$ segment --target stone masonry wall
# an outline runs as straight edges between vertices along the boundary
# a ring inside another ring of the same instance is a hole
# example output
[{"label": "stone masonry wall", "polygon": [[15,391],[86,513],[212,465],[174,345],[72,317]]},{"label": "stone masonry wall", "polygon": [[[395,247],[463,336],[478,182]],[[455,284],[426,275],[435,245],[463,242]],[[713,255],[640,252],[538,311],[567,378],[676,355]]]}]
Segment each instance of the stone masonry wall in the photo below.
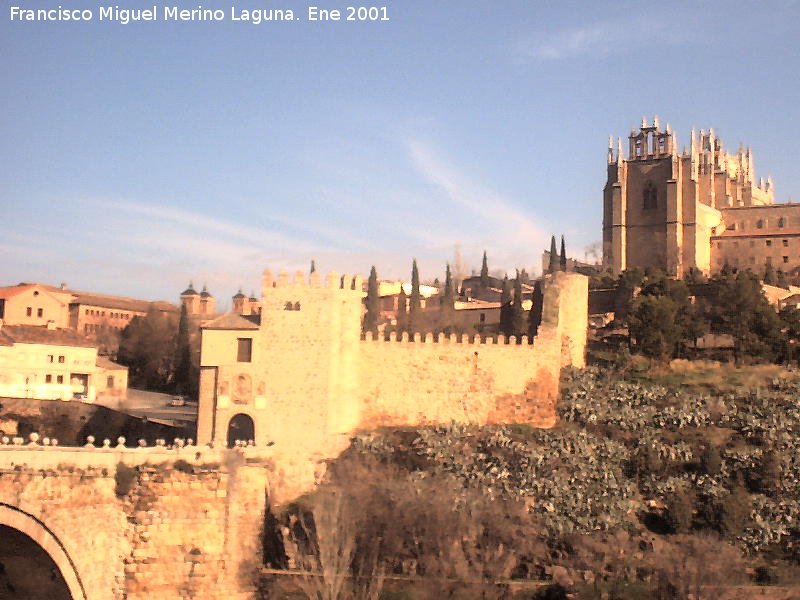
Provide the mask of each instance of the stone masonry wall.
[{"label": "stone masonry wall", "polygon": [[67,580],[79,581],[85,593],[72,593],[76,600],[201,598],[213,600],[254,598],[257,573],[262,564],[261,535],[266,507],[270,461],[256,449],[222,450],[194,446],[124,449],[120,447],[54,448],[33,443],[9,445],[0,445],[0,524],[11,526],[30,536],[52,556]]},{"label": "stone masonry wall", "polygon": [[89,600],[101,600],[123,597],[124,577],[121,557],[129,553],[130,547],[126,534],[129,524],[115,496],[113,471],[105,469],[63,467],[55,463],[50,468],[36,469],[26,467],[23,461],[12,469],[0,468],[0,502],[31,515],[45,524],[62,544],[66,553],[74,563]]},{"label": "stone masonry wall", "polygon": [[200,598],[214,600],[253,598],[258,571],[262,563],[260,535],[265,507],[266,481],[261,468],[246,465],[243,460],[232,457],[225,469],[200,467],[195,473],[163,469],[159,467],[140,467],[136,484],[125,499],[125,510],[133,519],[129,534],[132,551],[125,561],[127,600]]},{"label": "stone masonry wall", "polygon": [[364,341],[360,350],[359,375],[359,394],[362,405],[360,428],[370,428],[386,425],[416,425],[426,423],[466,422],[473,423],[529,423],[550,428],[555,420],[555,402],[558,392],[558,366],[560,358],[560,345],[553,330],[544,328],[533,344],[507,344],[503,339],[474,343],[458,343],[454,338],[434,343],[429,336],[428,341]]}]

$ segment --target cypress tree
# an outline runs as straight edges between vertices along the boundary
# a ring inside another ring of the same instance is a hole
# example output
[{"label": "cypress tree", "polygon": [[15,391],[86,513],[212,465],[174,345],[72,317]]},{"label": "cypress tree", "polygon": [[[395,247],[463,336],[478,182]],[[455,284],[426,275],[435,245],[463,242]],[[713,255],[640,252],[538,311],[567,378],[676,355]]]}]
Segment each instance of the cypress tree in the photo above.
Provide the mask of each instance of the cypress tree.
[{"label": "cypress tree", "polygon": [[454,288],[453,284],[451,271],[449,263],[447,263],[446,267],[445,284],[442,296],[443,302],[446,306],[448,304],[452,307],[454,299]]},{"label": "cypress tree", "polygon": [[396,330],[399,338],[402,333],[408,330],[407,296],[401,282],[400,292],[398,298],[398,306],[396,316]]},{"label": "cypress tree", "polygon": [[527,334],[528,329],[527,322],[522,306],[522,288],[518,272],[514,282],[514,296],[512,304],[512,324],[513,334],[519,338],[520,337]]},{"label": "cypress tree", "polygon": [[176,343],[177,357],[174,379],[175,390],[181,394],[187,394],[192,389],[191,374],[192,370],[189,334],[189,325],[187,309],[185,304],[182,303]]},{"label": "cypress tree", "polygon": [[446,266],[446,272],[444,288],[441,297],[441,302],[440,329],[444,332],[449,334],[452,330],[453,324],[455,292],[449,262]]},{"label": "cypress tree", "polygon": [[313,274],[316,270],[315,260],[312,259],[311,261],[310,270],[309,274]]},{"label": "cypress tree", "polygon": [[409,334],[412,335],[418,331],[419,319],[421,308],[420,283],[418,269],[416,259],[413,259],[411,280],[412,286],[409,305]]},{"label": "cypress tree", "polygon": [[489,278],[488,265],[487,254],[484,250],[482,261],[482,265],[480,273],[480,283],[481,287],[485,289],[489,287]]},{"label": "cypress tree", "polygon": [[377,328],[379,313],[379,303],[378,280],[375,266],[373,265],[370,272],[367,289],[367,295],[365,300],[366,308],[365,312],[362,330],[365,334],[367,331],[376,332]]},{"label": "cypress tree", "polygon": [[543,300],[542,279],[538,279],[534,284],[532,296],[532,302],[528,317],[528,335],[532,338],[536,336],[538,332],[538,328],[541,323],[542,316]]},{"label": "cypress tree", "polygon": [[558,259],[556,251],[556,244],[555,237],[554,234],[551,238],[551,242],[549,260],[548,273],[554,273],[558,268]]},{"label": "cypress tree", "polygon": [[763,284],[775,286],[778,282],[778,278],[775,270],[771,262],[772,261],[767,261],[765,267],[763,279]]},{"label": "cypress tree", "polygon": [[513,334],[513,325],[512,306],[511,287],[507,275],[504,277],[501,296],[500,319],[500,333],[506,336],[509,336]]},{"label": "cypress tree", "polygon": [[565,239],[563,235],[561,237],[560,267],[560,271],[567,271],[567,259],[565,247]]}]

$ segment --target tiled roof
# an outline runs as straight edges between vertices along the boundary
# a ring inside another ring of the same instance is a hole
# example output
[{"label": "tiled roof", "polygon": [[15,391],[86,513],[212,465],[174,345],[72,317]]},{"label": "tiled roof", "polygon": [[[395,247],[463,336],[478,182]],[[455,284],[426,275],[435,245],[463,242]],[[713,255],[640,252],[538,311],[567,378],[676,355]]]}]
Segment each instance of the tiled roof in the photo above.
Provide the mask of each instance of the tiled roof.
[{"label": "tiled roof", "polygon": [[100,367],[104,369],[116,370],[127,369],[127,367],[114,362],[104,356],[98,356],[96,362],[96,366]]},{"label": "tiled roof", "polygon": [[121,310],[126,310],[135,312],[146,313],[152,304],[159,310],[164,311],[177,311],[177,307],[169,302],[163,301],[157,301],[153,302],[145,300],[109,295],[75,292],[75,298],[71,304],[86,305]]},{"label": "tiled roof", "polygon": [[259,329],[260,323],[260,315],[240,315],[233,313],[227,313],[202,326],[203,329],[232,330],[255,330]]},{"label": "tiled roof", "polygon": [[22,282],[13,286],[0,287],[0,298],[10,298],[24,292],[29,289],[34,288],[40,288],[48,292],[70,295],[73,293],[72,292],[58,287],[41,284]]},{"label": "tiled roof", "polygon": [[5,327],[0,328],[0,346],[13,346],[13,339],[4,331]]},{"label": "tiled roof", "polygon": [[62,346],[89,347],[96,347],[96,343],[79,333],[73,330],[60,328],[50,329],[46,326],[22,325],[4,325],[0,331],[5,336],[9,337],[13,343],[44,344]]}]

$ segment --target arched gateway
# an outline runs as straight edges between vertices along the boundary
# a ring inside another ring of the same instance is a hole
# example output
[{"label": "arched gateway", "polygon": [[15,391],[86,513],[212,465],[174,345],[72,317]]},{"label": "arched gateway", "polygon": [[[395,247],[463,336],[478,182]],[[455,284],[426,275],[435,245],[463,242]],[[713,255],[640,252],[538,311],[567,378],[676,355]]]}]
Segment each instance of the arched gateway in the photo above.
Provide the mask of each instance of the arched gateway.
[{"label": "arched gateway", "polygon": [[228,425],[227,440],[227,444],[229,448],[234,446],[237,441],[246,441],[255,440],[255,429],[253,420],[250,416],[243,413],[239,413],[232,417]]},{"label": "arched gateway", "polygon": [[[72,559],[61,542],[43,522],[34,516],[18,508],[4,503],[0,503],[0,526],[4,526],[21,533],[28,537],[50,557],[57,567],[72,600],[87,600],[87,594],[83,584]],[[57,574],[53,574],[54,579]]]}]

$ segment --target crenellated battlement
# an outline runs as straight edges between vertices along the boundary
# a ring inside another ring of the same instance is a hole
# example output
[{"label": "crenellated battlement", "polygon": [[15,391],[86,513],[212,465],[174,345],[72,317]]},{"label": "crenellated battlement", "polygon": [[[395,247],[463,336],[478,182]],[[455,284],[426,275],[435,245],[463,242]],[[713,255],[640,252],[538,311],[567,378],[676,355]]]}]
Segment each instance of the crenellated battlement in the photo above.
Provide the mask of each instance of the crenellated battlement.
[{"label": "crenellated battlement", "polygon": [[500,335],[492,336],[483,336],[479,334],[467,335],[469,334],[416,333],[411,337],[407,331],[399,335],[394,330],[386,335],[376,335],[371,332],[367,332],[362,335],[362,341],[373,342],[382,342],[428,344],[453,344],[483,346],[518,346],[530,348],[535,348],[536,337],[522,336],[521,337]]},{"label": "crenellated battlement", "polygon": [[334,271],[328,273],[323,284],[320,274],[316,271],[307,276],[303,271],[297,271],[291,278],[287,270],[281,270],[276,278],[270,269],[264,269],[262,276],[262,294],[265,298],[277,290],[305,288],[312,290],[318,289],[339,290],[346,292],[354,292],[361,296],[363,292],[363,277],[359,275],[339,274]]}]

